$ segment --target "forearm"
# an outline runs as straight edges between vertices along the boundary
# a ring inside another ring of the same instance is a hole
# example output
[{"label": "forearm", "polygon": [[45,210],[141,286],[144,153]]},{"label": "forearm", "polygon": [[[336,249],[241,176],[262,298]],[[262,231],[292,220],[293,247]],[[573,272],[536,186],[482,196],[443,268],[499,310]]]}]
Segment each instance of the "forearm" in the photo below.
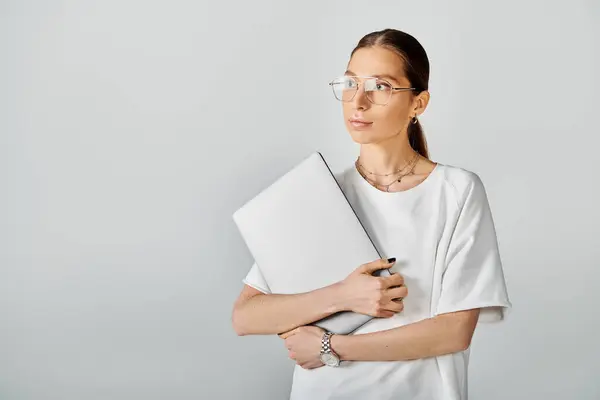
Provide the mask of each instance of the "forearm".
[{"label": "forearm", "polygon": [[334,335],[331,339],[331,346],[339,355],[342,360],[363,361],[395,361],[410,360],[442,355],[457,352],[468,348],[477,318],[478,310],[441,315],[397,328],[365,334],[349,335]]},{"label": "forearm", "polygon": [[235,329],[239,335],[262,334],[277,334],[286,332],[300,326],[309,324],[335,313],[344,310],[344,303],[342,305],[341,284],[337,283],[329,286],[304,293],[294,294],[271,294],[259,295],[252,297],[236,308],[233,315]]}]

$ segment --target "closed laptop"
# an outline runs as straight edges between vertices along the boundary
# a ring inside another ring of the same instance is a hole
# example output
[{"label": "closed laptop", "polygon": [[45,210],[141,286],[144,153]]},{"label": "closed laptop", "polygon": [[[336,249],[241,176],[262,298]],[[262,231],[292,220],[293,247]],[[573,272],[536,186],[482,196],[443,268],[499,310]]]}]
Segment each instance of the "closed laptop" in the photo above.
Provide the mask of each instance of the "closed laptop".
[{"label": "closed laptop", "polygon": [[[322,154],[315,151],[235,211],[233,218],[245,242],[268,285],[271,293],[292,294],[310,291],[341,281],[360,265],[373,261],[381,257],[340,187]],[[316,322],[316,325],[335,333],[344,334],[350,333],[370,320],[371,316],[350,312],[342,312]],[[390,275],[386,269],[377,274]]]}]

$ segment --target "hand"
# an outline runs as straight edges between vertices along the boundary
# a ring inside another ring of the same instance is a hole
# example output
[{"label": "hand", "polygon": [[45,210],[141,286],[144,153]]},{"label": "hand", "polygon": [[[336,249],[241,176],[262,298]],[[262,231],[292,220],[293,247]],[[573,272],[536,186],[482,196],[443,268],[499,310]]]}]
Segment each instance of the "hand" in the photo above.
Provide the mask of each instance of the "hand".
[{"label": "hand", "polygon": [[375,271],[389,268],[394,264],[395,260],[390,263],[385,259],[379,259],[360,266],[341,282],[341,290],[346,309],[359,313],[370,315],[374,317],[390,317],[403,310],[404,306],[401,300],[394,300],[406,297],[408,293],[408,289],[404,285],[404,279],[399,273],[394,273],[390,276],[372,276]]},{"label": "hand", "polygon": [[311,369],[320,367],[324,365],[320,359],[321,343],[322,338],[325,331],[319,327],[313,326],[301,326],[290,331],[277,335],[285,340],[285,345],[288,350],[288,356],[304,369]]}]

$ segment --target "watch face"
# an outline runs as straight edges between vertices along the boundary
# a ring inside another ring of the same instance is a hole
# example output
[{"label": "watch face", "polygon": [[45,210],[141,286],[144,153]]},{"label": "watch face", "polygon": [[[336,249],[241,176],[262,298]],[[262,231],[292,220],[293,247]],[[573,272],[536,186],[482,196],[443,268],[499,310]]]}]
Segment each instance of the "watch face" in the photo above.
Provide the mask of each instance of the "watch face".
[{"label": "watch face", "polygon": [[321,361],[325,364],[329,366],[337,366],[339,363],[339,358],[334,355],[330,353],[325,353],[321,354]]}]

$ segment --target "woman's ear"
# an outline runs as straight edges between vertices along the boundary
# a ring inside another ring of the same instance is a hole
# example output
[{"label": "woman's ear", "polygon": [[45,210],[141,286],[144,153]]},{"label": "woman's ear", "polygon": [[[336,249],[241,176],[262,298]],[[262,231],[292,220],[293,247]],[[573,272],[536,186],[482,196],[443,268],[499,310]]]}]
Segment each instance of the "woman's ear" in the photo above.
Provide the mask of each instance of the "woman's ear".
[{"label": "woman's ear", "polygon": [[413,111],[417,117],[421,115],[425,110],[426,109],[430,99],[430,92],[428,91],[422,91],[422,92],[418,94],[415,98],[413,102],[414,106]]}]

